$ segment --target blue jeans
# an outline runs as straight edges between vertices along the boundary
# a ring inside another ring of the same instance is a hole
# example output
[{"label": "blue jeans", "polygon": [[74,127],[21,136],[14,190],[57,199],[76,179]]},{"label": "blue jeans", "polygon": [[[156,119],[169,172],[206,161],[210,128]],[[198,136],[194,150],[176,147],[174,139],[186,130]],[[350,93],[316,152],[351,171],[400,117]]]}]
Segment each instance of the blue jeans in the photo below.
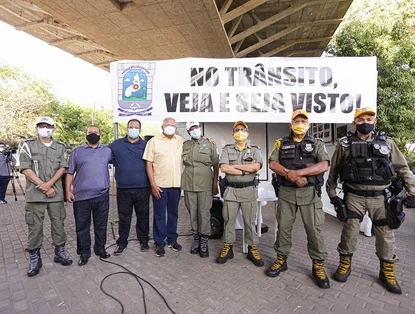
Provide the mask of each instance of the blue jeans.
[{"label": "blue jeans", "polygon": [[77,254],[82,256],[89,257],[91,256],[91,238],[90,234],[91,218],[91,211],[93,219],[95,240],[94,249],[94,253],[98,255],[105,251],[105,247],[107,235],[107,228],[109,209],[109,190],[104,195],[94,198],[81,201],[75,201],[73,204],[77,238]]},{"label": "blue jeans", "polygon": [[5,196],[10,179],[10,176],[0,176],[0,200],[5,200]]},{"label": "blue jeans", "polygon": [[[167,243],[171,243],[177,240],[178,236],[177,231],[178,213],[178,209],[180,198],[181,191],[180,188],[160,188],[162,191],[160,200],[153,196],[154,213],[153,236],[156,245],[165,245],[165,241],[167,238]],[[167,226],[166,223],[166,207],[167,209]]]}]

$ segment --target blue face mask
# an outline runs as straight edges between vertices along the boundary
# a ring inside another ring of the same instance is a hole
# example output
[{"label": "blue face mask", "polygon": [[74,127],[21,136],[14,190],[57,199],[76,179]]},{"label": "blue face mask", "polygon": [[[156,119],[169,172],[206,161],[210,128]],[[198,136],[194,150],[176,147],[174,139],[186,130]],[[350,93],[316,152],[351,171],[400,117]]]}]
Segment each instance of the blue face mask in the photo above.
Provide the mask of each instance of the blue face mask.
[{"label": "blue face mask", "polygon": [[190,136],[195,139],[199,139],[201,136],[201,132],[200,128],[196,129],[195,129],[191,131],[190,132]]},{"label": "blue face mask", "polygon": [[134,139],[138,138],[140,133],[140,129],[130,128],[128,130],[128,136],[133,139]]}]

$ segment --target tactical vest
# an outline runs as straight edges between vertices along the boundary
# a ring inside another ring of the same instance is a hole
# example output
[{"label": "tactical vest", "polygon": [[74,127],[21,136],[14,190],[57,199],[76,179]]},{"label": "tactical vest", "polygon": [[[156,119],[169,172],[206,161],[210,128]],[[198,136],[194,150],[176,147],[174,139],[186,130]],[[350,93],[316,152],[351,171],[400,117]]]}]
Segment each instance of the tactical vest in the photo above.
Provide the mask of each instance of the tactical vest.
[{"label": "tactical vest", "polygon": [[[281,145],[279,151],[279,163],[289,170],[296,170],[306,168],[316,164],[316,148],[315,139],[307,135],[301,142],[297,142],[288,137],[281,139]],[[322,185],[324,181],[323,174],[318,174],[320,175],[308,176],[307,175],[308,185]],[[278,180],[282,185],[287,186],[298,187],[297,184],[288,181],[285,177],[278,175]]]},{"label": "tactical vest", "polygon": [[390,150],[386,142],[386,137],[384,132],[379,133],[377,133],[373,141],[365,141],[360,139],[357,135],[353,134],[348,136],[350,154],[342,164],[341,167],[340,180],[346,182],[367,185],[389,185],[394,173],[394,168],[390,158]]}]

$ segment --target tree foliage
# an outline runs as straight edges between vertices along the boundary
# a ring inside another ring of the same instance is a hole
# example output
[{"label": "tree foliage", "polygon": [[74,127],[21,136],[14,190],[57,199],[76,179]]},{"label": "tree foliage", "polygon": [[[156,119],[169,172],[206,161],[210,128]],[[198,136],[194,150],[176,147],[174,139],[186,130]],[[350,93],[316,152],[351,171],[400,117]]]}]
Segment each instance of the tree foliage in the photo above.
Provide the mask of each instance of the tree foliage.
[{"label": "tree foliage", "polygon": [[414,125],[415,121],[415,9],[415,0],[355,0],[338,32],[328,47],[328,52],[336,56],[376,56],[378,61],[378,91],[377,95],[378,113],[378,121],[377,128],[385,131],[388,135],[392,136],[411,162],[415,162],[414,153],[407,152],[405,148],[406,143],[415,141]]},{"label": "tree foliage", "polygon": [[[56,130],[53,137],[73,146],[77,146],[85,142],[85,134],[86,128],[92,124],[92,117],[94,112],[94,124],[100,128],[101,132],[101,143],[108,144],[114,140],[114,126],[112,110],[108,109],[100,110],[100,108],[88,107],[83,107],[75,103],[68,101],[61,101],[54,95],[48,82],[29,75],[19,68],[5,66],[0,67],[0,140],[5,141],[15,147],[22,139],[36,136],[35,119],[41,116],[49,116],[53,118],[56,124]],[[159,134],[161,129],[159,124],[142,122],[142,131],[141,136]],[[126,123],[119,123],[118,130],[119,137],[125,136],[127,132],[126,127]]]}]

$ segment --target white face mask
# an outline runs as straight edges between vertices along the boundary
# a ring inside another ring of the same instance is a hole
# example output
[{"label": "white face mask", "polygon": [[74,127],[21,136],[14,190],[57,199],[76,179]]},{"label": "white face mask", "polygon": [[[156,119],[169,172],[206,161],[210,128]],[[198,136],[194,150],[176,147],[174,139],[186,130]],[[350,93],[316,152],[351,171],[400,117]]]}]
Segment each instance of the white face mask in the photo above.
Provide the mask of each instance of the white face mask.
[{"label": "white face mask", "polygon": [[200,128],[196,129],[195,129],[191,131],[190,132],[191,137],[195,139],[199,139],[201,136],[201,132]]},{"label": "white face mask", "polygon": [[175,127],[171,126],[166,126],[164,129],[164,134],[168,136],[170,136],[174,134],[175,132]]},{"label": "white face mask", "polygon": [[51,136],[53,132],[53,130],[52,129],[44,128],[38,128],[38,135],[43,138],[47,138],[51,137]]},{"label": "white face mask", "polygon": [[130,128],[128,130],[128,136],[133,139],[134,139],[138,138],[140,133],[140,129]]}]

